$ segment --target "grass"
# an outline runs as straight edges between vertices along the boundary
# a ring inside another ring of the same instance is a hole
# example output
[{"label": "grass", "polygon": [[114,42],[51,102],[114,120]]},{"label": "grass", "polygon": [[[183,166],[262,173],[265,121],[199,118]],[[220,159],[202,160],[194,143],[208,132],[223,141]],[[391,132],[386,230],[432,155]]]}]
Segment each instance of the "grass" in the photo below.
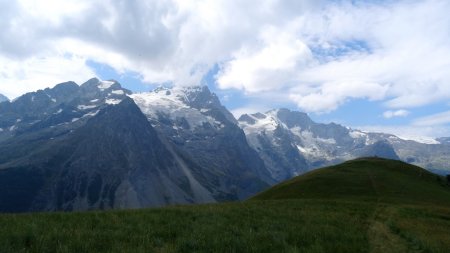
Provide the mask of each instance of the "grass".
[{"label": "grass", "polygon": [[[359,160],[347,164],[343,167],[333,167],[308,174],[275,187],[247,202],[190,206],[170,207],[157,209],[77,213],[0,214],[0,252],[277,252],[450,252],[450,198],[446,199],[448,191],[447,187],[432,174],[417,176],[421,169],[390,161]],[[391,167],[382,173],[378,171],[380,163]],[[415,196],[406,196],[410,189]],[[298,179],[305,186],[297,186]],[[347,179],[348,172],[354,180]],[[399,184],[392,186],[393,181]]]},{"label": "grass", "polygon": [[[186,207],[172,207],[163,209],[147,210],[103,212],[18,215],[8,215],[0,216],[0,224],[2,228],[0,235],[0,252],[281,252],[362,252],[368,245],[366,236],[359,231],[367,230],[367,220],[370,216],[371,204],[362,204],[335,202],[304,201],[266,201],[252,203],[209,205]],[[336,210],[347,210],[344,212],[336,212]],[[344,243],[336,245],[338,241]]]},{"label": "grass", "polygon": [[374,158],[365,158],[350,161],[335,166],[319,169],[298,177],[292,179],[280,184],[260,194],[252,199],[257,200],[282,199],[338,199],[358,201],[371,201],[391,203],[416,204],[450,206],[450,188],[445,178],[431,173],[419,167],[415,166],[399,161]]}]

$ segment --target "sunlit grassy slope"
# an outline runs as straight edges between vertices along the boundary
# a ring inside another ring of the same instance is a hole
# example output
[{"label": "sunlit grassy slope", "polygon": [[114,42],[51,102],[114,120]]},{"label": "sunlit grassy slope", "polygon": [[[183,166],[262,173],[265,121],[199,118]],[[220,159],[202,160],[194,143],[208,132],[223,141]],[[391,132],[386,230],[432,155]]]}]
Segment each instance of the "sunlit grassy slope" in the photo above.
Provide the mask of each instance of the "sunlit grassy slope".
[{"label": "sunlit grassy slope", "polygon": [[287,181],[276,186],[260,194],[253,198],[258,200],[281,199],[337,199],[357,201],[375,201],[391,203],[414,204],[429,204],[450,206],[450,189],[445,178],[431,173],[421,168],[400,161],[377,158],[361,158],[330,167],[319,169]]},{"label": "sunlit grassy slope", "polygon": [[377,159],[357,159],[340,165],[315,171],[283,183],[243,203],[172,207],[157,209],[101,212],[0,215],[0,252],[450,252],[450,189],[444,179],[413,166],[396,161]]}]

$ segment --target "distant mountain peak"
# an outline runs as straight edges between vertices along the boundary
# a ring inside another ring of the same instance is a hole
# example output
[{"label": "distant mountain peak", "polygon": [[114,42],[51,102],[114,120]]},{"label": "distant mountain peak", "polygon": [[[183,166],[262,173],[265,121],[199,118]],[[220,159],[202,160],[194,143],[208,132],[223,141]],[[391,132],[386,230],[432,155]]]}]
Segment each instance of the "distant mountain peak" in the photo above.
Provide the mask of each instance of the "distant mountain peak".
[{"label": "distant mountain peak", "polygon": [[0,140],[3,138],[9,138],[22,132],[39,131],[47,127],[64,129],[73,123],[80,124],[90,118],[94,117],[104,107],[110,105],[117,105],[125,99],[132,92],[121,87],[119,83],[115,81],[102,81],[96,78],[92,78],[81,85],[71,81],[58,84],[53,87],[24,94],[9,104],[0,106],[0,114],[4,113],[5,116],[0,118],[0,128],[4,130],[0,132]]},{"label": "distant mountain peak", "polygon": [[208,86],[180,86],[168,87],[160,86],[152,91],[148,92],[133,94],[131,96],[146,115],[154,121],[162,117],[174,121],[180,120],[184,118],[190,127],[202,126],[205,122],[214,126],[221,127],[225,121],[230,121],[235,124],[237,124],[236,120],[226,108],[222,106],[217,96],[209,90]]},{"label": "distant mountain peak", "polygon": [[256,123],[256,120],[251,116],[247,114],[244,114],[240,116],[238,120],[240,122],[244,122],[248,124],[252,125]]},{"label": "distant mountain peak", "polygon": [[450,137],[439,137],[441,138],[437,138],[437,140],[439,143],[450,144]]},{"label": "distant mountain peak", "polygon": [[208,104],[220,104],[220,102],[216,95],[210,91],[207,86],[196,85],[198,86],[175,86],[173,87],[159,86],[155,89],[152,92],[162,96],[162,97],[166,96],[168,98],[178,100],[187,105],[198,108]]},{"label": "distant mountain peak", "polygon": [[376,142],[385,137],[385,136],[370,135],[356,130],[352,130],[338,124],[333,123],[327,124],[315,123],[305,112],[292,111],[285,108],[281,108],[268,111],[266,113],[244,114],[239,119],[239,124],[246,134],[249,143],[263,158],[273,177],[280,181],[310,169],[356,157],[370,155],[376,155],[389,158],[399,159],[393,148],[388,142]]},{"label": "distant mountain peak", "polygon": [[109,89],[115,84],[118,82],[112,81],[100,81],[97,86],[100,90],[104,90]]},{"label": "distant mountain peak", "polygon": [[[160,86],[150,92],[133,94],[116,81],[93,78],[80,85],[73,82],[60,83],[54,87],[25,94],[11,103],[0,103],[0,172],[11,171],[9,185],[26,188],[28,183],[22,180],[22,168],[27,170],[26,178],[33,178],[55,172],[55,182],[51,177],[42,185],[30,190],[31,204],[38,203],[43,199],[60,202],[34,206],[35,210],[52,209],[62,210],[161,205],[169,203],[198,203],[238,199],[243,199],[259,191],[269,184],[287,179],[312,169],[362,156],[373,156],[393,158],[426,165],[432,168],[447,168],[450,138],[442,138],[438,140],[441,144],[429,145],[413,141],[406,141],[393,135],[360,131],[332,123],[328,124],[315,123],[306,113],[283,108],[271,110],[264,113],[243,114],[237,121],[207,86],[169,87]],[[6,199],[11,200],[7,191],[0,192],[0,204]],[[38,189],[42,190],[39,196],[34,196]],[[51,189],[46,186],[57,186]]]},{"label": "distant mountain peak", "polygon": [[[94,89],[98,89],[103,92],[105,91],[116,90],[127,90],[122,87],[120,83],[115,80],[112,79],[108,80],[101,80],[95,77],[90,79],[84,83],[79,86],[83,89],[87,89],[91,90]],[[131,93],[129,90],[127,93]]]},{"label": "distant mountain peak", "polygon": [[5,96],[1,94],[0,95],[0,104],[2,102],[9,101],[9,99]]},{"label": "distant mountain peak", "polygon": [[152,92],[157,93],[169,91],[172,89],[170,87],[162,86],[164,85],[160,85],[158,86],[154,89],[153,90]]},{"label": "distant mountain peak", "polygon": [[279,127],[289,129],[296,127],[301,127],[299,128],[305,129],[309,127],[314,124],[307,114],[302,112],[294,111],[285,108],[276,109],[270,110],[265,113],[261,113],[245,114],[241,116],[238,120],[244,130],[252,128],[256,131],[259,129],[263,131],[266,130],[272,131]]},{"label": "distant mountain peak", "polygon": [[56,91],[56,92],[65,90],[70,89],[78,88],[78,86],[75,82],[71,81],[66,82],[60,83],[56,85],[52,88],[48,88],[43,91],[49,91],[51,90]]}]

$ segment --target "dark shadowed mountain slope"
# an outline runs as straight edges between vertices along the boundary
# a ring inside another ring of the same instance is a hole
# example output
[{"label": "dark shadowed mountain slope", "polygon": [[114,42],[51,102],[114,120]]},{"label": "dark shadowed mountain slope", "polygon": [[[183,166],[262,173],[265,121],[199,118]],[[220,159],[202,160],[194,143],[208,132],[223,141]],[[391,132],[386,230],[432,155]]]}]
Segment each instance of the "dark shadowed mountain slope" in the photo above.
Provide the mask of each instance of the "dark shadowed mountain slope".
[{"label": "dark shadowed mountain slope", "polygon": [[73,82],[68,82],[59,84],[54,87],[25,94],[13,101],[0,104],[0,143],[10,138],[20,138],[21,135],[50,129],[58,136],[60,130],[66,131],[78,127],[86,122],[86,120],[94,116],[102,108],[110,104],[117,104],[131,92],[122,88],[119,83],[112,81],[103,81],[93,78],[80,86]]},{"label": "dark shadowed mountain slope", "polygon": [[165,142],[184,157],[188,157],[201,168],[198,173],[205,177],[209,188],[217,188],[222,190],[213,196],[218,199],[230,199],[231,195],[222,195],[229,189],[236,189],[233,199],[241,199],[251,196],[274,182],[260,157],[248,144],[244,132],[239,127],[233,116],[220,103],[216,95],[210,92],[207,87],[175,87],[170,89],[160,88],[151,92],[131,95],[132,97]]},{"label": "dark shadowed mountain slope", "polygon": [[[207,89],[196,88],[183,91],[183,99],[190,100],[173,122],[170,115],[161,114],[156,118],[145,116],[135,102],[127,96],[130,92],[124,89],[117,82],[92,79],[80,86],[72,82],[60,84],[53,88],[27,94],[13,101],[0,104],[0,125],[4,127],[0,134],[0,189],[0,211],[61,210],[79,210],[146,207],[173,204],[200,203],[244,199],[266,188],[271,181],[262,161],[254,150],[249,147],[244,134],[230,114]],[[158,108],[156,103],[150,108]]]},{"label": "dark shadowed mountain slope", "polygon": [[243,115],[238,122],[207,87],[186,87],[158,88],[152,92],[133,94],[114,81],[102,81],[94,78],[81,85],[71,82],[61,83],[52,88],[26,94],[14,100],[0,103],[0,211],[58,210],[78,210],[147,207],[174,204],[198,203],[243,200],[265,189],[270,185],[316,168],[363,156],[374,156],[411,161],[418,164],[425,163],[432,168],[444,169],[448,159],[449,145],[444,138],[434,141],[439,144],[427,144],[404,140],[392,135],[353,130],[334,123],[326,124],[315,123],[304,113],[282,109],[248,115]]},{"label": "dark shadowed mountain slope", "polygon": [[[214,202],[209,193],[184,172],[182,167],[160,141],[157,134],[141,112],[131,99],[125,99],[120,104],[104,108],[83,126],[78,128],[63,138],[46,144],[47,147],[28,157],[17,162],[14,167],[7,167],[0,170],[2,183],[1,198],[1,211],[53,210],[77,210],[142,207],[151,206],[159,206],[176,203],[191,203]],[[33,176],[33,183],[29,184],[27,175]]]}]

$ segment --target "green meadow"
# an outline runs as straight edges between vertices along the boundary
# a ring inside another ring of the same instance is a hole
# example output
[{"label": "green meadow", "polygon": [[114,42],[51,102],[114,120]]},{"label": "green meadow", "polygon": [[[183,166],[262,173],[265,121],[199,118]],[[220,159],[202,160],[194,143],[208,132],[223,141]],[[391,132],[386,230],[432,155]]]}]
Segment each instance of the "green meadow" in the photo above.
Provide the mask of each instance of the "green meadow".
[{"label": "green meadow", "polygon": [[245,202],[188,206],[179,206],[153,209],[67,213],[0,214],[0,252],[283,252],[450,252],[450,187],[445,178],[430,173],[420,168],[396,161],[371,158],[356,160],[311,172],[278,185]]}]

